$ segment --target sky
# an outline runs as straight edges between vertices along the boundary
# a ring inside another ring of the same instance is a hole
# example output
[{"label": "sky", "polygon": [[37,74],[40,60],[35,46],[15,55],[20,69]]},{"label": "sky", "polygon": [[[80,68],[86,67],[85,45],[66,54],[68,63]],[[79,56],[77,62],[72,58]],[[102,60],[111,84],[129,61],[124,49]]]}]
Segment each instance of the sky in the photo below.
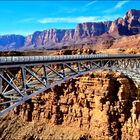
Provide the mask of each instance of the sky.
[{"label": "sky", "polygon": [[90,1],[86,0],[86,1],[82,0],[82,1],[78,0],[78,1],[74,0],[70,1],[59,1],[61,0],[53,1],[39,1],[35,0],[37,1],[0,1],[0,35],[9,34],[20,34],[25,36],[31,34],[36,31],[40,31],[53,28],[58,29],[74,29],[78,23],[89,22],[95,22],[111,20],[111,21],[116,19],[119,17],[124,17],[125,13],[130,9],[135,9],[140,10],[140,1],[130,0],[123,1],[113,0],[105,1],[107,0],[96,0]]}]

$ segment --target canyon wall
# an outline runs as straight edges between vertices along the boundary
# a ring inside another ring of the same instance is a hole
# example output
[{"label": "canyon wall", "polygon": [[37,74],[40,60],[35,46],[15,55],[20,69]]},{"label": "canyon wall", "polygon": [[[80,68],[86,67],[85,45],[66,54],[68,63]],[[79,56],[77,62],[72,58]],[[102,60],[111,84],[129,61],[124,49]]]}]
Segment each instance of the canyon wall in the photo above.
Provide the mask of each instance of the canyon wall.
[{"label": "canyon wall", "polygon": [[59,49],[63,47],[61,46],[70,46],[74,44],[81,44],[87,42],[92,42],[92,44],[98,43],[100,39],[99,37],[102,35],[102,41],[108,37],[118,38],[122,36],[126,36],[139,34],[140,32],[140,10],[136,10],[132,9],[133,10],[129,10],[125,15],[124,18],[119,18],[114,21],[96,22],[79,23],[76,27],[75,29],[50,29],[42,31],[37,31],[32,34],[25,37],[18,35],[8,35],[0,36],[0,49],[3,50],[12,50],[10,49],[16,50],[20,49],[24,50],[35,49]]},{"label": "canyon wall", "polygon": [[139,90],[134,83],[130,79],[123,75],[119,73],[110,72],[106,71],[98,71],[67,81],[67,82],[48,90],[44,93],[35,97],[24,104],[16,108],[4,117],[2,119],[1,117],[0,134],[1,139],[35,139],[39,140],[44,139],[97,139],[133,139],[138,140],[140,137],[139,130],[140,132],[140,95]]},{"label": "canyon wall", "polygon": [[21,35],[0,35],[0,50],[14,50],[19,49],[24,46],[25,41],[25,37]]},{"label": "canyon wall", "polygon": [[125,14],[124,18],[119,18],[114,21],[98,22],[81,23],[76,26],[76,29],[66,30],[58,30],[56,29],[46,30],[42,32],[36,32],[32,35],[27,37],[26,44],[27,46],[33,44],[36,46],[51,44],[60,43],[77,43],[84,38],[93,38],[93,37],[102,35],[106,33],[116,37],[124,35],[129,36],[127,35],[132,35],[139,34],[140,32],[140,10],[130,10]]}]

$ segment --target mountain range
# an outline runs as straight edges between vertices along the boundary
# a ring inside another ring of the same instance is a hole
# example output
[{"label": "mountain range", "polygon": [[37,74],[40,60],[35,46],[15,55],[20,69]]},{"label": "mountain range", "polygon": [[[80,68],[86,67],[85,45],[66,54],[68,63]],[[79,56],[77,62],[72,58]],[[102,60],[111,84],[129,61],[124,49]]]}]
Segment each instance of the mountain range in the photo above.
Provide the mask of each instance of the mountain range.
[{"label": "mountain range", "polygon": [[120,17],[114,21],[96,22],[78,23],[75,29],[50,29],[42,31],[37,31],[32,34],[25,37],[26,36],[18,35],[1,35],[0,38],[0,50],[21,50],[40,49],[60,49],[65,46],[70,46],[74,44],[81,44],[86,42],[86,43],[92,40],[92,43],[98,42],[98,38],[102,37],[103,38],[109,37],[114,38],[118,38],[122,36],[128,36],[135,35],[140,33],[140,10],[131,9],[125,14],[123,18],[121,17],[120,19]]}]

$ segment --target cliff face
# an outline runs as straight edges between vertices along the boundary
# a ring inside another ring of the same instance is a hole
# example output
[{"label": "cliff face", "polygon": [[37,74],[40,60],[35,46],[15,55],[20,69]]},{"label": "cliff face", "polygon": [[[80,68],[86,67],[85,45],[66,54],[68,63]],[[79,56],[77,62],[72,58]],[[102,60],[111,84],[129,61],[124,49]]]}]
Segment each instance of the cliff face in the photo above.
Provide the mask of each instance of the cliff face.
[{"label": "cliff face", "polygon": [[26,46],[34,45],[35,47],[40,46],[45,46],[50,47],[48,46],[54,45],[58,43],[62,43],[60,44],[62,45],[66,43],[75,43],[85,38],[90,38],[95,36],[99,36],[103,34],[108,31],[110,27],[112,22],[110,21],[106,22],[92,23],[84,23],[78,24],[75,30],[74,29],[64,30],[53,29],[42,31],[44,32],[35,32],[33,35],[27,36],[26,41],[25,47]]},{"label": "cliff face", "polygon": [[61,30],[53,29],[44,31],[39,33],[39,35],[35,32],[32,36],[28,36],[26,42],[27,47],[29,45],[40,46],[42,45],[48,47],[55,44],[60,43],[60,45],[64,45],[66,43],[70,44],[73,43],[80,43],[82,39],[86,39],[85,38],[88,40],[95,37],[100,36],[104,34],[108,34],[111,36],[118,37],[124,35],[126,36],[131,35],[139,34],[140,32],[140,10],[130,10],[125,14],[124,18],[119,18],[116,20],[112,22],[112,21],[101,22],[95,23],[96,22],[85,23],[81,23],[77,25],[76,29],[68,30]]},{"label": "cliff face", "polygon": [[51,45],[51,44],[55,43],[59,43],[63,41],[63,42],[67,41],[71,41],[73,39],[74,33],[74,29],[69,30],[65,30],[49,29],[51,30],[46,30],[42,32],[38,32],[40,31],[34,33],[33,35],[27,36],[26,41],[25,47],[26,46],[33,45],[37,46],[42,45],[46,45],[47,43]]},{"label": "cliff face", "polygon": [[131,10],[127,12],[124,18],[127,22],[128,24],[128,29],[129,29],[131,34],[136,34],[140,33],[140,10]]},{"label": "cliff face", "polygon": [[101,35],[109,30],[110,27],[112,22],[110,21],[106,22],[102,22],[94,23],[84,23],[78,24],[75,30],[74,39],[78,39],[88,37],[92,37]]},{"label": "cliff face", "polygon": [[19,49],[24,46],[25,41],[25,37],[24,37],[20,35],[2,35],[4,36],[0,36],[0,50],[5,50],[3,49],[8,50]]},{"label": "cliff face", "polygon": [[109,30],[109,33],[113,34],[116,33],[114,34],[125,35],[132,35],[139,34],[140,32],[140,10],[130,10],[125,14],[124,18],[119,18],[113,22],[112,23],[112,24]]},{"label": "cliff face", "polygon": [[98,22],[81,23],[77,25],[75,29],[52,29],[41,31],[37,31],[31,35],[30,35],[25,38],[22,36],[11,35],[7,36],[1,36],[0,39],[0,46],[2,46],[0,49],[8,49],[13,48],[18,49],[21,47],[26,50],[27,49],[41,49],[45,48],[50,49],[55,49],[66,45],[70,46],[74,44],[80,44],[83,42],[81,41],[89,42],[91,38],[93,40],[94,40],[93,44],[94,44],[100,40],[100,36],[103,34],[105,39],[105,34],[116,38],[123,36],[135,35],[140,33],[140,10],[130,10],[125,14],[124,18],[119,18],[114,21]]},{"label": "cliff face", "polygon": [[20,139],[84,139],[139,139],[140,137],[139,133],[140,129],[139,125],[140,117],[140,96],[136,87],[132,81],[126,77],[118,73],[109,72],[105,71],[99,71],[71,80],[63,84],[45,92],[44,94],[37,96],[23,105],[15,109],[6,117],[1,120],[1,124],[0,128],[1,132],[1,138],[4,139],[13,139],[11,138]]}]

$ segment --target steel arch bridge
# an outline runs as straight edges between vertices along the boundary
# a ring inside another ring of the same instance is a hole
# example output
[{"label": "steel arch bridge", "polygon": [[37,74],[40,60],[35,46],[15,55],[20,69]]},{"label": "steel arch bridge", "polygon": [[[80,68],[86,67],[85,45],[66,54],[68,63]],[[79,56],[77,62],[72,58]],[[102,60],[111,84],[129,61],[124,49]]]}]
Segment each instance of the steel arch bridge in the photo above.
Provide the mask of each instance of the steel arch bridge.
[{"label": "steel arch bridge", "polygon": [[91,55],[72,55],[40,56],[20,56],[4,57],[0,57],[0,116],[7,112],[11,110],[15,107],[23,103],[34,96],[39,94],[50,88],[51,88],[68,80],[87,73],[93,71],[101,69],[106,70],[112,70],[121,72],[133,79],[140,82],[140,55],[119,55],[99,54],[95,55]]}]

